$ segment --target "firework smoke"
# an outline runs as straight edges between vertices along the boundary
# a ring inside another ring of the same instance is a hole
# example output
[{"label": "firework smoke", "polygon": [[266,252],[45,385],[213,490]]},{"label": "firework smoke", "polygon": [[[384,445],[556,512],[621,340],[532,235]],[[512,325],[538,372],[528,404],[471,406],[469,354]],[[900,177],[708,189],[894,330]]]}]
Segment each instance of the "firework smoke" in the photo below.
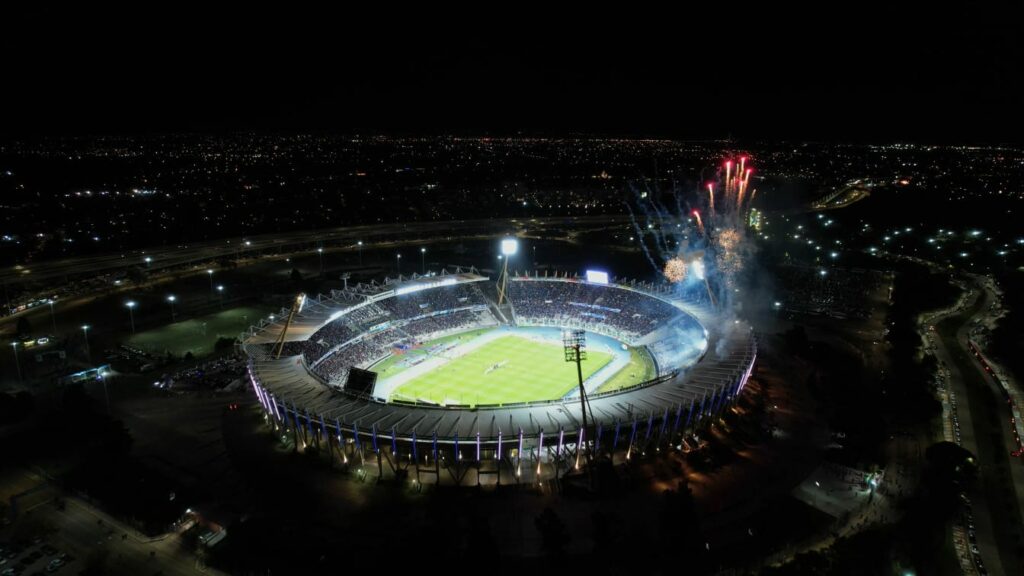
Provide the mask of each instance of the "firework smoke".
[{"label": "firework smoke", "polygon": [[[678,287],[681,292],[695,290],[707,293],[708,299],[714,307],[729,307],[731,295],[735,292],[737,279],[751,253],[744,223],[757,189],[748,194],[753,169],[747,167],[747,157],[742,156],[736,161],[730,159],[724,162],[719,177],[725,180],[702,183],[707,195],[675,188],[671,191],[675,212],[670,211],[658,200],[659,192],[648,188],[641,192],[634,187],[634,202],[627,206],[631,217],[634,231],[645,256],[656,272]],[[702,220],[701,211],[707,218]]]}]

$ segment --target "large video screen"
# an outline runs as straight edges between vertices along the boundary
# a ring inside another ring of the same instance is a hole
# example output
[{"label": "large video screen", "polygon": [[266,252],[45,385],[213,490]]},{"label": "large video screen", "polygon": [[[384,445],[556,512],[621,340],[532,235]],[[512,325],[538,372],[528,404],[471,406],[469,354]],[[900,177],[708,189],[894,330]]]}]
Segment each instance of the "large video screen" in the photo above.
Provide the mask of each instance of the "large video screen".
[{"label": "large video screen", "polygon": [[586,278],[587,282],[601,284],[609,284],[609,277],[607,272],[591,270],[586,270]]}]

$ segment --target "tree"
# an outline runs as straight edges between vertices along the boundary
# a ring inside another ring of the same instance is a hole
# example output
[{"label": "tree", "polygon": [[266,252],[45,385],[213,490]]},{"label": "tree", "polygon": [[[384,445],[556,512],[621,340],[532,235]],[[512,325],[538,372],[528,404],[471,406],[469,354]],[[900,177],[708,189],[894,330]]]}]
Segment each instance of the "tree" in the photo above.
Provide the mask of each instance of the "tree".
[{"label": "tree", "polygon": [[290,276],[292,282],[297,283],[301,282],[303,278],[301,272],[296,268],[292,268]]},{"label": "tree", "polygon": [[230,350],[234,346],[236,339],[229,337],[219,337],[215,343],[214,348],[215,352],[220,352],[226,350]]},{"label": "tree", "polygon": [[127,270],[127,275],[129,280],[134,284],[141,284],[145,282],[147,278],[147,272],[141,268],[136,267],[132,267]]},{"label": "tree", "polygon": [[546,553],[550,556],[558,557],[563,555],[565,546],[570,539],[564,523],[551,507],[546,507],[540,515],[535,520],[535,524],[541,535],[542,540],[542,544]]},{"label": "tree", "polygon": [[32,331],[30,322],[27,317],[21,316],[18,320],[16,326],[17,337],[23,339],[28,337]]},{"label": "tree", "polygon": [[784,333],[784,339],[791,352],[798,355],[806,354],[809,347],[809,340],[806,331],[803,325],[795,325]]}]

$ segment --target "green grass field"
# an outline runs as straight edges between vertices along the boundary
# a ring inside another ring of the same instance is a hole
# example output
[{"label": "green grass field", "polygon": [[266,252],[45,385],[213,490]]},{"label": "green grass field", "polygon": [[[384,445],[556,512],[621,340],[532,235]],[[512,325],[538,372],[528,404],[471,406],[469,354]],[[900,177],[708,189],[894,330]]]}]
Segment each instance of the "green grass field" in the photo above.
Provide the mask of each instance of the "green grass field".
[{"label": "green grass field", "polygon": [[[392,393],[391,399],[427,401],[437,403],[474,405],[481,404],[499,404],[560,398],[577,385],[576,364],[565,362],[562,347],[513,336],[505,336],[494,340],[430,372],[405,383]],[[587,360],[582,363],[583,377],[587,378],[612,360],[612,355],[604,352],[589,351]],[[504,363],[500,368],[488,371],[493,365]]]},{"label": "green grass field", "polygon": [[377,373],[380,380],[392,377],[404,371],[409,368],[407,360],[427,354],[427,349],[450,341],[463,340],[467,342],[493,329],[494,328],[481,328],[439,338],[429,341],[421,348],[410,350],[404,354],[390,356],[372,367],[373,371]]},{"label": "green grass field", "polygon": [[189,352],[196,356],[208,355],[214,351],[214,344],[220,336],[235,338],[244,330],[268,313],[264,310],[251,307],[240,307],[205,316],[173,323],[159,328],[135,334],[127,340],[128,344],[155,354],[162,354],[168,351],[178,356],[182,356]]},{"label": "green grass field", "polygon": [[641,382],[652,379],[656,376],[655,365],[649,353],[642,348],[630,348],[630,362],[601,385],[595,393],[611,392]]}]

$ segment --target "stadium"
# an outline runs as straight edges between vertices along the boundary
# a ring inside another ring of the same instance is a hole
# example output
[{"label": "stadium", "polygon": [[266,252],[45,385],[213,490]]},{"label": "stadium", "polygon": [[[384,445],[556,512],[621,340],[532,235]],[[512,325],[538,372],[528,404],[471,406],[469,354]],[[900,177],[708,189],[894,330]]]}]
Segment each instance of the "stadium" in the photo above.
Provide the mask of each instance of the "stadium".
[{"label": "stadium", "polygon": [[676,286],[610,279],[606,273],[589,271],[583,276],[502,271],[495,280],[473,269],[457,268],[352,286],[314,297],[299,296],[293,307],[247,331],[240,340],[248,359],[249,380],[268,421],[282,440],[294,442],[295,448],[317,447],[343,466],[357,465],[360,475],[375,472],[379,478],[411,476],[414,482],[496,484],[557,479],[598,458],[620,462],[652,449],[684,447],[705,422],[730,407],[742,391],[756,358],[756,344],[750,328],[717,312],[707,298],[681,293]]}]

